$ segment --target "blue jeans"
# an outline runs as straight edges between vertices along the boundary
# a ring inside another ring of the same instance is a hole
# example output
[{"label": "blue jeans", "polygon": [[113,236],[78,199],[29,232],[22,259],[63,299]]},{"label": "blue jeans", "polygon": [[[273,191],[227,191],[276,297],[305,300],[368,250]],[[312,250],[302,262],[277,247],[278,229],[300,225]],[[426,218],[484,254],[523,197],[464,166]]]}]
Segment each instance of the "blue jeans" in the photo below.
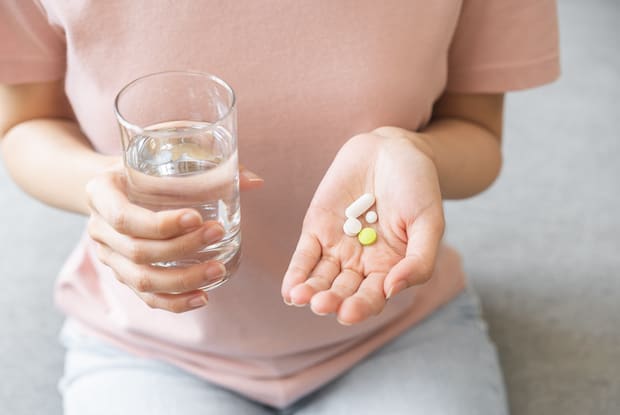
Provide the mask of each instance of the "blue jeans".
[{"label": "blue jeans", "polygon": [[255,415],[279,414],[312,415],[365,414],[396,415],[400,414],[447,415],[502,415],[508,413],[503,383],[495,349],[488,336],[485,323],[482,319],[478,299],[471,289],[467,289],[451,302],[374,353],[335,380],[286,408],[281,410],[269,407],[207,382],[166,363],[137,357],[79,332],[69,321],[62,330],[61,339],[67,349],[64,375],[59,386],[63,398],[65,415],[129,415],[214,414]]}]

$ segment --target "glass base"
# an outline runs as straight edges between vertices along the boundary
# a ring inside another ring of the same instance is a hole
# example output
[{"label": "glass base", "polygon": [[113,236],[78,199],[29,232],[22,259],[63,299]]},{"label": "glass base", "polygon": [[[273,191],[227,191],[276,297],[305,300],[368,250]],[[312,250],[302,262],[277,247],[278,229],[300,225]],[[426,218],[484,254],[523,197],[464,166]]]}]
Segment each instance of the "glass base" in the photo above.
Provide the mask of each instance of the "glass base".
[{"label": "glass base", "polygon": [[[222,285],[228,281],[238,268],[241,260],[241,254],[240,243],[233,252],[229,251],[225,258],[226,260],[224,264],[226,271],[225,275],[218,279],[210,281],[205,285],[199,288],[200,290],[207,291],[214,289]],[[208,260],[220,260],[224,258],[215,258],[212,256],[203,260],[192,258],[183,259],[175,261],[171,261],[154,263],[153,265],[156,266],[168,268],[182,268],[202,263]]]}]

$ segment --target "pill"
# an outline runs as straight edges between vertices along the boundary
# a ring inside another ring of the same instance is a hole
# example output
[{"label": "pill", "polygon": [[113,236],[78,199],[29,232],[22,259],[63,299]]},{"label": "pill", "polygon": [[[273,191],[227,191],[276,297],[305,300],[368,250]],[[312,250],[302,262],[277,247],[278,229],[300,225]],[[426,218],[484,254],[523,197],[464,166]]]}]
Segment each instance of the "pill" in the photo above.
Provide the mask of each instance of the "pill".
[{"label": "pill", "polygon": [[355,236],[359,233],[362,228],[362,224],[358,219],[354,218],[348,218],[345,222],[343,226],[343,230],[346,235],[351,236]]},{"label": "pill", "polygon": [[347,207],[345,211],[345,216],[348,218],[357,218],[370,208],[375,202],[375,196],[371,193],[365,193]]},{"label": "pill", "polygon": [[377,235],[375,230],[367,227],[361,230],[358,235],[358,239],[361,244],[365,246],[373,244],[376,240],[377,239]]},{"label": "pill", "polygon": [[370,224],[377,222],[378,217],[376,212],[371,210],[366,213],[365,218],[366,222]]}]

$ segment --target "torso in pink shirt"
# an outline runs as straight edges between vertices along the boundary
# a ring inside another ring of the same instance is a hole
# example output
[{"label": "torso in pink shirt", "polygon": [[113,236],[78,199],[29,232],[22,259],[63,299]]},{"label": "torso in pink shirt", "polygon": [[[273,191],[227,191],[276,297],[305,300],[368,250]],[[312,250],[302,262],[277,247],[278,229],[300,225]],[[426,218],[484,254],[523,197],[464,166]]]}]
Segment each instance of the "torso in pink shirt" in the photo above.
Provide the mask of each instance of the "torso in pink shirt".
[{"label": "torso in pink shirt", "polygon": [[[68,95],[82,129],[99,152],[118,154],[121,143],[112,110],[115,93],[127,82],[143,74],[170,69],[191,69],[215,73],[231,84],[238,96],[240,161],[265,178],[264,189],[242,195],[243,262],[231,281],[211,293],[208,307],[178,315],[149,308],[96,259],[91,242],[85,237],[62,270],[56,292],[57,303],[66,313],[81,321],[85,329],[142,355],[164,359],[212,381],[269,404],[283,406],[333,378],[454,296],[463,288],[464,279],[456,252],[442,247],[434,277],[427,285],[398,294],[378,317],[351,327],[340,326],[332,316],[318,317],[308,310],[284,306],[280,294],[281,280],[298,237],[305,211],[317,185],[341,145],[353,135],[389,124],[417,131],[429,121],[434,101],[445,91],[450,72],[456,67],[453,90],[512,88],[541,80],[524,72],[521,85],[502,85],[502,77],[487,71],[486,63],[511,64],[537,54],[541,56],[549,50],[532,42],[507,54],[477,55],[476,67],[467,67],[465,46],[450,52],[451,42],[463,15],[461,1],[324,1],[200,1],[149,2],[128,0],[65,2],[41,1],[43,14],[30,10],[34,35],[48,44],[38,45],[48,55],[46,71],[33,69],[32,77],[52,79],[64,73]],[[545,76],[550,77],[554,65],[543,62]],[[66,47],[66,62],[52,53]],[[466,39],[476,19],[461,30]],[[56,31],[41,27],[47,17]],[[449,59],[455,53],[460,62]],[[487,72],[489,84],[483,82]]]}]

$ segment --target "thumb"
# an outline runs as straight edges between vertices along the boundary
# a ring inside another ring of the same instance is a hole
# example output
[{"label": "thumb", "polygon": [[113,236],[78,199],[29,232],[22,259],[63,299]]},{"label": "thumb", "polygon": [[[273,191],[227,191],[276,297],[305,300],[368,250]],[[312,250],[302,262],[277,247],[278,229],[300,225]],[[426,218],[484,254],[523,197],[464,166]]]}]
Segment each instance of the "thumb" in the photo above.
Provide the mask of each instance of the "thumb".
[{"label": "thumb", "polygon": [[424,283],[429,280],[432,276],[439,247],[443,234],[444,228],[443,215],[435,219],[431,214],[430,217],[419,217],[411,226],[407,233],[408,239],[407,249],[405,257],[394,266],[389,272],[384,281],[384,290],[387,299],[409,287]]},{"label": "thumb", "polygon": [[416,255],[408,255],[400,261],[391,269],[386,278],[384,285],[384,291],[386,294],[386,299],[389,299],[407,288],[415,285],[422,284],[429,280],[432,273],[432,265],[427,265],[431,262]]}]

